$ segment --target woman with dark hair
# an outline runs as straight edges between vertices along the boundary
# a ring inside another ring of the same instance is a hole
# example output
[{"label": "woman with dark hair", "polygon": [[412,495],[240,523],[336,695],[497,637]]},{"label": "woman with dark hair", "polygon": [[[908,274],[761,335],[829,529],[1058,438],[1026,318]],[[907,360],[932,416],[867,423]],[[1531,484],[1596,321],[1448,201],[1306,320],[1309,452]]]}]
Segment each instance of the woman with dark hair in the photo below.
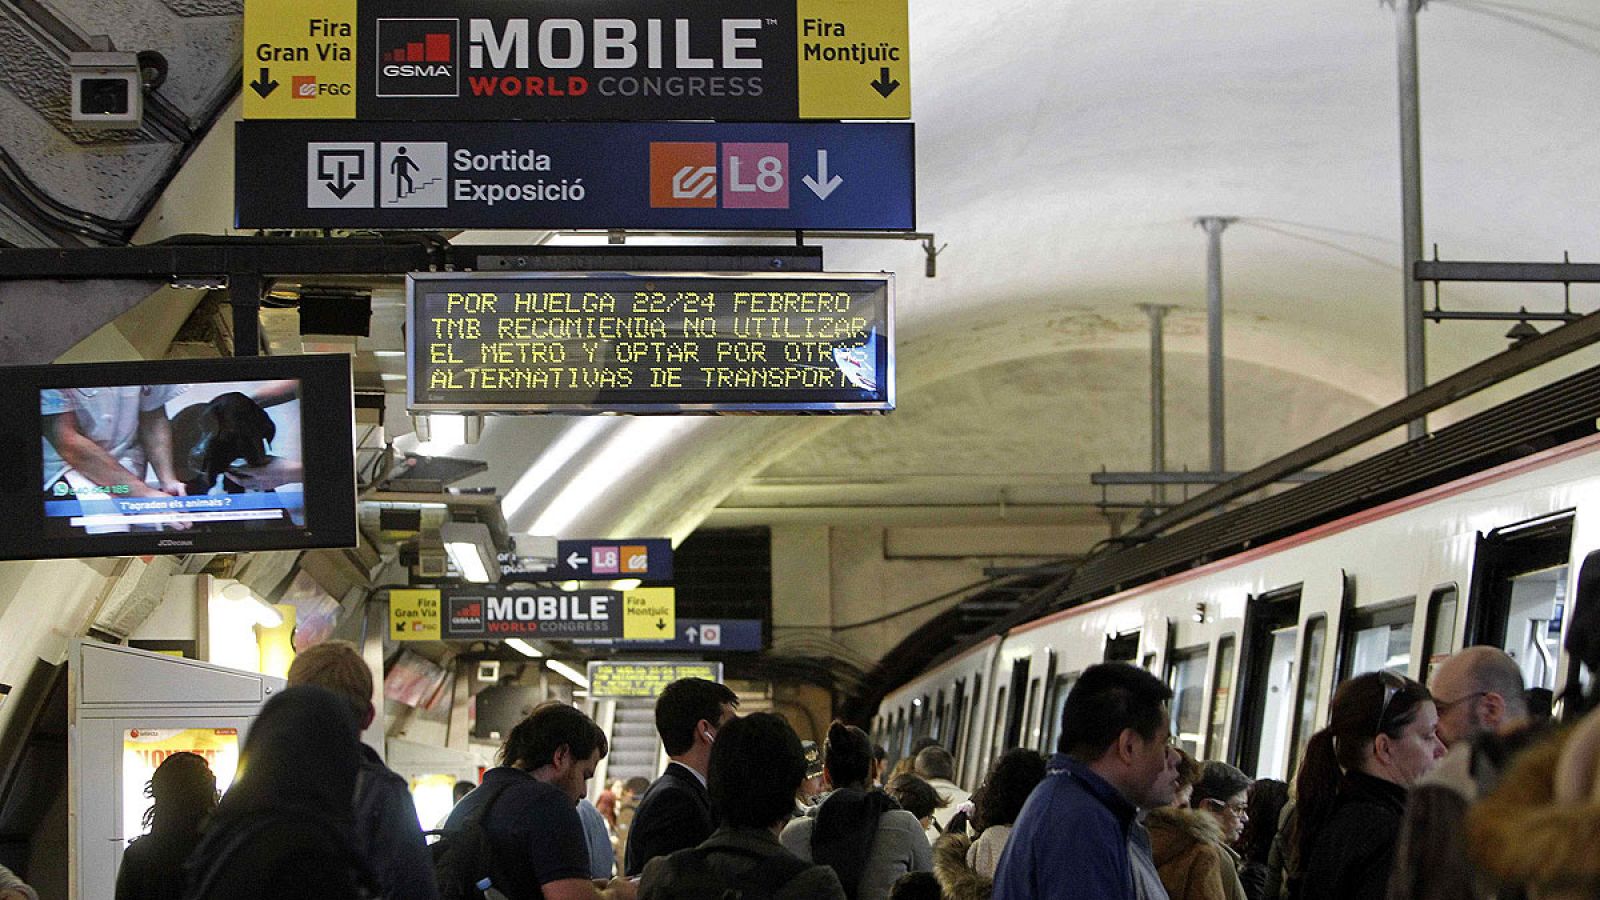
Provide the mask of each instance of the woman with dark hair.
[{"label": "woman with dark hair", "polygon": [[242,750],[238,778],[212,814],[201,841],[188,860],[186,900],[365,900],[376,895],[373,877],[357,847],[352,806],[360,760],[355,715],[348,700],[321,687],[305,685],[288,688],[267,702],[252,726]]},{"label": "woman with dark hair", "polygon": [[202,822],[217,806],[216,778],[206,762],[199,754],[178,752],[170,755],[158,766],[144,789],[145,796],[154,800],[142,819],[148,833],[134,841],[125,851],[118,873],[115,900],[168,900],[182,897],[185,886],[183,863],[199,842]]},{"label": "woman with dark hair", "polygon": [[1242,809],[1250,779],[1234,766],[1214,762],[1194,763],[1187,778],[1180,773],[1180,789],[1188,779],[1187,803],[1150,809],[1144,822],[1151,839],[1153,861],[1171,900],[1244,900],[1244,891],[1239,879],[1237,854],[1227,845],[1237,835],[1245,816]]},{"label": "woman with dark hair", "polygon": [[977,872],[987,878],[993,878],[1011,828],[1030,794],[1045,776],[1046,768],[1044,757],[1035,751],[1024,748],[1015,748],[1002,755],[973,796],[973,821],[980,833],[967,852],[967,862]]},{"label": "woman with dark hair", "polygon": [[1234,846],[1241,856],[1240,878],[1247,900],[1262,900],[1265,895],[1270,853],[1282,811],[1289,798],[1289,788],[1286,782],[1273,779],[1258,779],[1249,787],[1247,809],[1248,820]]},{"label": "woman with dark hair", "polygon": [[1310,737],[1296,779],[1296,808],[1289,825],[1289,900],[1383,900],[1393,864],[1409,787],[1435,767],[1446,750],[1436,735],[1438,715],[1430,693],[1418,682],[1386,670],[1357,676],[1340,685],[1332,700],[1329,725]]},{"label": "woman with dark hair", "polygon": [[919,821],[883,792],[869,789],[872,766],[872,744],[863,730],[835,721],[830,727],[823,751],[825,779],[834,789],[819,806],[815,816],[795,819],[784,830],[780,839],[785,848],[806,861],[826,864],[837,873],[849,900],[886,900],[893,884],[907,871],[932,871],[932,851]]},{"label": "woman with dark hair", "polygon": [[884,791],[899,804],[901,808],[915,816],[925,830],[930,827],[935,810],[939,807],[940,797],[935,789],[925,780],[914,774],[903,774],[894,778],[885,786]]}]

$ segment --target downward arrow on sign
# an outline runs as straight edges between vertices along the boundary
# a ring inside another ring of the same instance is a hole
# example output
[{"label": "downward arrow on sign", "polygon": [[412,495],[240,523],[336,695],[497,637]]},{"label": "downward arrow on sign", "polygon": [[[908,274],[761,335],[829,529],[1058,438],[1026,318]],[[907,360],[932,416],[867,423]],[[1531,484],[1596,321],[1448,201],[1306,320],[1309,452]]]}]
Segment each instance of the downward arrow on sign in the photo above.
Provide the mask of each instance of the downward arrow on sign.
[{"label": "downward arrow on sign", "polygon": [[891,79],[889,67],[881,67],[879,79],[868,83],[886,100],[901,84],[898,80]]},{"label": "downward arrow on sign", "polygon": [[261,66],[258,80],[250,82],[250,86],[257,92],[260,97],[265,98],[269,95],[279,86],[280,82],[271,78],[269,68]]},{"label": "downward arrow on sign", "polygon": [[817,150],[817,174],[816,179],[809,175],[801,177],[803,182],[820,200],[826,200],[843,182],[842,176],[835,175],[830,178],[828,172],[828,162],[827,149]]}]

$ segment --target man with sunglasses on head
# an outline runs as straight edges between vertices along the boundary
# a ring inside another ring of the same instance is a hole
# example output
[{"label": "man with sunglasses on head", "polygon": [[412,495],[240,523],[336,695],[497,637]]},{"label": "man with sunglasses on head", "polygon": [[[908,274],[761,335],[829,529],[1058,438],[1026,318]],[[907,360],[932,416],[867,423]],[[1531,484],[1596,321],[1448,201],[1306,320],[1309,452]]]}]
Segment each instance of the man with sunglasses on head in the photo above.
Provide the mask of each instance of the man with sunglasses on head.
[{"label": "man with sunglasses on head", "polygon": [[1495,646],[1471,646],[1447,658],[1432,675],[1430,687],[1438,712],[1437,737],[1450,749],[1438,766],[1411,789],[1401,830],[1395,868],[1389,884],[1390,899],[1438,900],[1495,896],[1493,889],[1483,883],[1466,849],[1465,820],[1470,805],[1497,784],[1512,755],[1530,742],[1531,728],[1522,672],[1515,660]]}]

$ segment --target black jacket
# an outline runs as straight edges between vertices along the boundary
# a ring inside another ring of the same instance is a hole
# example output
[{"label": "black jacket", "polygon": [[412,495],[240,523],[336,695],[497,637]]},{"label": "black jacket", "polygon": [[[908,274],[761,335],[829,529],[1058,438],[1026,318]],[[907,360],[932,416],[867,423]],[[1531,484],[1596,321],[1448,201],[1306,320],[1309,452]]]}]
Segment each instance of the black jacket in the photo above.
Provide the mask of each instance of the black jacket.
[{"label": "black jacket", "polygon": [[150,833],[135,840],[125,851],[118,871],[115,895],[116,900],[175,900],[182,897],[185,887],[184,862],[200,840],[198,832],[186,829],[174,829]]},{"label": "black jacket", "polygon": [[1405,808],[1406,789],[1398,785],[1357,771],[1345,773],[1341,781],[1334,810],[1328,819],[1316,833],[1312,850],[1304,865],[1299,900],[1384,900]]},{"label": "black jacket", "polygon": [[715,828],[707,791],[694,772],[674,761],[647,790],[641,799],[630,829],[625,855],[625,875],[639,875],[650,859],[697,846],[711,836]]}]

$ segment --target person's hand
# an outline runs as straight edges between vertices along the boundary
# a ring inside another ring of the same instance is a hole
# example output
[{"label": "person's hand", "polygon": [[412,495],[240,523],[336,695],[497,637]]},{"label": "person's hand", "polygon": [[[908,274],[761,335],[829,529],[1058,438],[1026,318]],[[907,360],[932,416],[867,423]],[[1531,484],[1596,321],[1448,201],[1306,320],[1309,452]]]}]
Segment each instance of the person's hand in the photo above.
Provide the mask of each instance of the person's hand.
[{"label": "person's hand", "polygon": [[177,480],[165,481],[160,483],[160,490],[170,496],[178,497],[187,496],[187,486],[184,482]]},{"label": "person's hand", "polygon": [[21,891],[15,889],[7,888],[5,889],[0,889],[0,900],[29,900],[28,896]]},{"label": "person's hand", "polygon": [[613,879],[608,883],[604,892],[606,897],[612,900],[635,900],[638,891],[637,882],[625,877],[618,877]]},{"label": "person's hand", "polygon": [[303,462],[276,456],[270,456],[264,465],[250,467],[240,466],[228,468],[226,477],[247,491],[265,491],[275,489],[286,484],[304,481]]}]

